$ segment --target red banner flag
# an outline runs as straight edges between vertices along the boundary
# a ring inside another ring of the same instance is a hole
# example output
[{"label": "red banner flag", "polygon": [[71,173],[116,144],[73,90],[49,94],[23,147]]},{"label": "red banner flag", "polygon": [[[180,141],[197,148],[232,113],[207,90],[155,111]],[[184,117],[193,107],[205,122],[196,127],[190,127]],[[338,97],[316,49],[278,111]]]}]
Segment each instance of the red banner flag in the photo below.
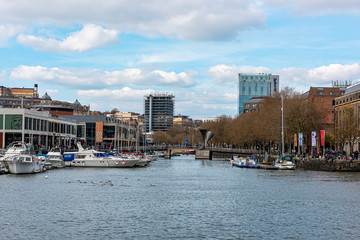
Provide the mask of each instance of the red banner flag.
[{"label": "red banner flag", "polygon": [[320,130],[321,140],[321,146],[324,146],[325,144],[325,130]]}]

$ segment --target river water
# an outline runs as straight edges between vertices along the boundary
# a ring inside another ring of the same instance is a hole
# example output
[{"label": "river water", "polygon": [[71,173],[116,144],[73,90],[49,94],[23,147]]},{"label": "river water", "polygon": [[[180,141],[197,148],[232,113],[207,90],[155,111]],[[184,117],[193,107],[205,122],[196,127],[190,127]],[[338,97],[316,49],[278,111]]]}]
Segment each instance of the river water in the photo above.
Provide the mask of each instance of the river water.
[{"label": "river water", "polygon": [[179,156],[169,160],[159,159],[146,168],[112,169],[80,168],[69,168],[49,171],[31,175],[0,175],[0,186],[0,239],[360,239],[360,173],[349,173],[305,171],[299,169],[294,171],[277,171],[254,169],[243,169],[232,167],[229,162],[216,160],[208,161],[195,160],[193,156]]}]

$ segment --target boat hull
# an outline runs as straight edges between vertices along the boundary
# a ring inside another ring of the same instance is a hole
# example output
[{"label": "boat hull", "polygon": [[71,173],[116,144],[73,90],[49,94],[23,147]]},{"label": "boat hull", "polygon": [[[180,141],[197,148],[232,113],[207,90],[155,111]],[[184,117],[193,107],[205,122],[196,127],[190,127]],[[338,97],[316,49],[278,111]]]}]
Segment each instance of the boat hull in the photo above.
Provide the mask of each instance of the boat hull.
[{"label": "boat hull", "polygon": [[41,166],[37,164],[34,162],[30,163],[16,162],[7,162],[8,164],[9,169],[10,173],[17,174],[22,174],[37,173],[42,171]]},{"label": "boat hull", "polygon": [[140,161],[137,159],[124,159],[126,160],[120,159],[93,159],[89,160],[85,159],[77,160],[76,159],[72,161],[66,161],[65,163],[67,167],[97,167],[116,168],[120,168],[133,167]]},{"label": "boat hull", "polygon": [[233,161],[232,165],[240,168],[248,168],[249,166],[245,164],[241,164],[234,162]]},{"label": "boat hull", "polygon": [[48,160],[49,164],[50,162],[52,166],[52,168],[64,168],[65,166],[65,165],[64,161],[60,160]]}]

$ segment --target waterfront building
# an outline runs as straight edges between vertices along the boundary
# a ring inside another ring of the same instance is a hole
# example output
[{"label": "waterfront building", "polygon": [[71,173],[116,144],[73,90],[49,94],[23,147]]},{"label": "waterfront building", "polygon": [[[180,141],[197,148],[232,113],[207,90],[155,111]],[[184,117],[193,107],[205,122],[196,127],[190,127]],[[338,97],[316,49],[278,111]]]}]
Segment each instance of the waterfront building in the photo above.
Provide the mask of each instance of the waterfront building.
[{"label": "waterfront building", "polygon": [[174,116],[173,124],[175,125],[179,125],[183,127],[189,127],[189,128],[193,126],[193,122],[191,118],[188,117],[190,116],[187,116],[179,114],[180,115]]},{"label": "waterfront building", "polygon": [[80,116],[71,115],[67,116],[63,116],[68,119],[75,121],[77,125],[77,129],[76,136],[79,141],[86,145],[91,146],[96,146],[103,149],[117,149],[121,150],[124,148],[129,149],[129,147],[135,147],[136,143],[137,131],[137,127],[136,122],[129,121],[125,122],[114,118],[101,115],[92,115]]},{"label": "waterfront building", "polygon": [[239,87],[238,112],[239,116],[243,111],[244,104],[254,97],[261,96],[269,96],[279,91],[279,75],[275,75],[262,73],[255,74],[247,73],[239,73],[238,77],[239,83]]},{"label": "waterfront building", "polygon": [[167,129],[173,125],[174,113],[174,96],[166,94],[157,94],[151,95],[144,96],[144,126],[145,132],[163,131],[167,131]]},{"label": "waterfront building", "polygon": [[31,143],[31,144],[35,149],[44,148],[48,148],[56,145],[65,147],[70,146],[76,141],[76,122],[64,118],[60,116],[54,116],[47,112],[32,110],[21,108],[13,109],[15,108],[0,108],[0,148],[4,148],[13,142]]},{"label": "waterfront building", "polygon": [[322,125],[321,129],[326,131],[326,135],[334,136],[334,115],[333,100],[336,98],[344,95],[347,86],[338,86],[334,85],[333,87],[310,87],[310,90],[308,91],[306,100],[314,105],[316,110],[320,116],[323,116]]},{"label": "waterfront building", "polygon": [[335,140],[337,144],[337,150],[345,150],[348,154],[352,151],[360,150],[359,132],[360,128],[360,83],[358,83],[353,85],[346,88],[345,92],[342,96],[336,97],[333,101],[335,127],[335,129],[341,129],[341,126],[343,123],[346,112],[344,111],[348,108],[351,108],[353,111],[353,121],[357,127],[357,132],[356,130],[357,136],[354,142],[353,149],[350,149],[350,143],[346,140],[345,144],[344,149],[340,149],[340,145],[337,139],[339,137],[335,135]]}]

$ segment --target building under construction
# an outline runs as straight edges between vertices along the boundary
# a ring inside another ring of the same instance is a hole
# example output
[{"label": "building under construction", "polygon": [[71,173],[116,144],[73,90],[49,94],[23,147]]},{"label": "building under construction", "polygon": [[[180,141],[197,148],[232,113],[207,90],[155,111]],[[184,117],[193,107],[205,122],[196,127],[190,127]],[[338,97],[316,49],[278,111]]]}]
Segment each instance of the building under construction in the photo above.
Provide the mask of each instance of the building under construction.
[{"label": "building under construction", "polygon": [[145,132],[163,131],[167,131],[167,129],[173,125],[174,113],[174,96],[165,94],[156,94],[152,95],[144,96],[144,127]]}]

